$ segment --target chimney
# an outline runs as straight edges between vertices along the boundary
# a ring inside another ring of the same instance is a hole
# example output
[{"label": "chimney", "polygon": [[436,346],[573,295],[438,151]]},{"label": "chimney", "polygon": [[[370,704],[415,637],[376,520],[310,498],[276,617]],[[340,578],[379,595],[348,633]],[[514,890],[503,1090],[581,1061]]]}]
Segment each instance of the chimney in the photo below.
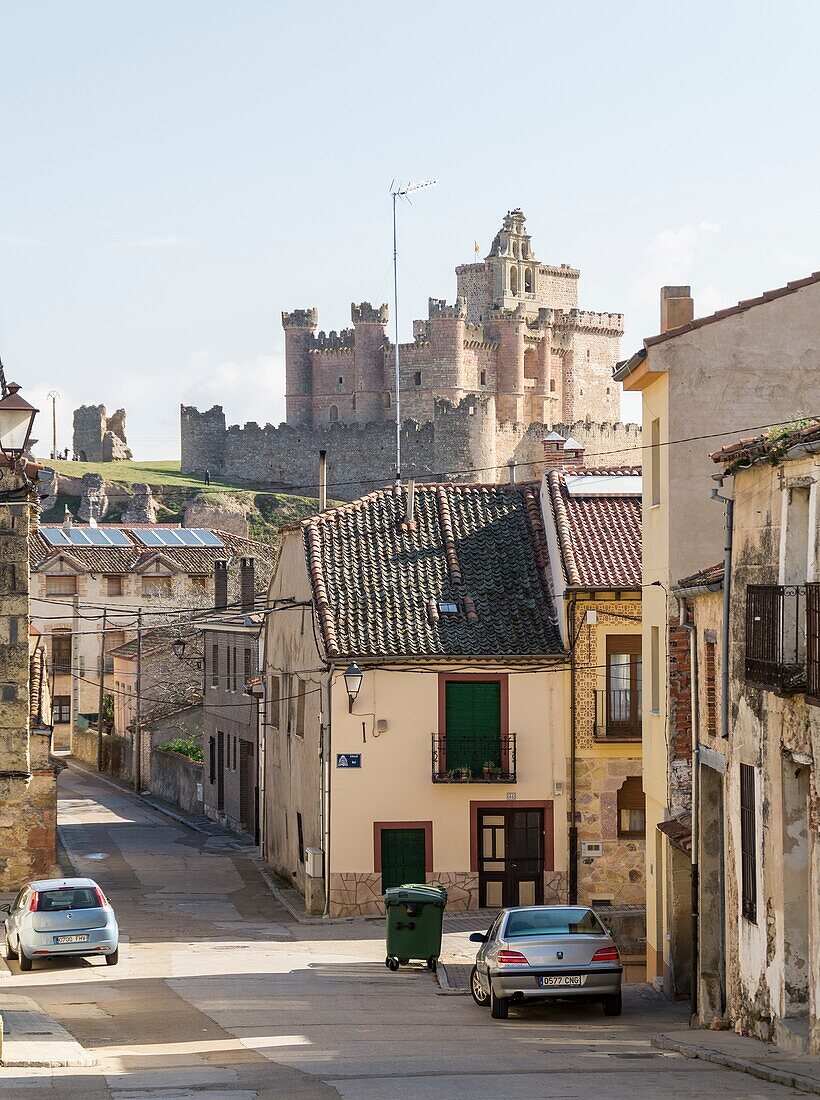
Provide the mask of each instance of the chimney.
[{"label": "chimney", "polygon": [[255,593],[255,559],[252,557],[242,557],[240,560],[240,590],[241,610],[247,612],[252,611],[254,607]]},{"label": "chimney", "polygon": [[411,531],[415,531],[416,527],[415,520],[415,495],[416,487],[415,478],[410,477],[407,483],[407,499],[405,516],[400,526],[405,530]]},{"label": "chimney", "polygon": [[682,326],[692,321],[694,316],[694,304],[691,294],[691,286],[662,286],[661,291],[661,303],[660,332],[665,333],[671,330]]},{"label": "chimney", "polygon": [[319,452],[319,491],[318,506],[320,512],[326,511],[327,505],[327,451],[322,448]]},{"label": "chimney", "polygon": [[553,469],[562,469],[566,467],[584,466],[584,446],[572,437],[566,439],[556,432],[551,432],[542,441],[544,448],[544,460],[546,470]]},{"label": "chimney", "polygon": [[222,610],[227,608],[228,602],[228,562],[225,560],[216,560],[214,567],[214,606],[215,610]]},{"label": "chimney", "polygon": [[71,531],[73,524],[72,517],[67,504],[65,506],[64,516],[62,526],[63,531],[67,533]]},{"label": "chimney", "polygon": [[564,444],[564,467],[584,467],[584,453],[585,449],[583,445],[572,437],[569,437]]}]

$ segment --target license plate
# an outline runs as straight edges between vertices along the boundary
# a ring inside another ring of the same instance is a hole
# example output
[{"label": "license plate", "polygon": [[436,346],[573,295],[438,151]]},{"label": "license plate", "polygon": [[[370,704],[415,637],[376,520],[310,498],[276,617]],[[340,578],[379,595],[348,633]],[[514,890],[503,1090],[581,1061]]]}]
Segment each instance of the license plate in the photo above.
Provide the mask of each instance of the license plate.
[{"label": "license plate", "polygon": [[65,935],[61,936],[57,936],[54,938],[56,944],[78,943],[87,942],[89,938],[88,935]]},{"label": "license plate", "polygon": [[539,987],[574,986],[580,986],[584,984],[585,976],[579,975],[557,975],[553,976],[542,976],[538,978]]}]

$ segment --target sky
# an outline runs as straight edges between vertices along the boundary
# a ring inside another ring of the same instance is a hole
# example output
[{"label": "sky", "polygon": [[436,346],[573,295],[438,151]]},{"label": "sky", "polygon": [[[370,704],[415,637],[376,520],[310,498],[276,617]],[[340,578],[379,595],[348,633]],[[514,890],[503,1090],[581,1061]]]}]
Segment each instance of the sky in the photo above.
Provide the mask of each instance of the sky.
[{"label": "sky", "polygon": [[[660,5],[654,0],[489,3],[481,0],[338,2],[227,0],[0,0],[4,48],[0,80],[0,353],[8,376],[43,410],[36,432],[49,448],[47,393],[58,391],[58,447],[70,446],[71,410],[83,403],[127,408],[129,442],[137,459],[176,458],[179,453],[179,404],[223,405],[230,424],[284,419],[283,309],[316,306],[324,330],[348,326],[351,300],[389,301],[391,249],[389,185],[393,179],[439,181],[400,211],[400,338],[411,339],[413,317],[426,317],[428,297],[455,298],[455,264],[472,261],[474,240],[485,254],[506,210],[521,206],[540,261],[581,267],[580,306],[625,314],[624,358],[658,329],[660,285],[690,283],[699,316],[820,269],[820,67],[816,64],[820,4],[747,0]],[[638,419],[636,398],[624,399],[624,419]]]}]

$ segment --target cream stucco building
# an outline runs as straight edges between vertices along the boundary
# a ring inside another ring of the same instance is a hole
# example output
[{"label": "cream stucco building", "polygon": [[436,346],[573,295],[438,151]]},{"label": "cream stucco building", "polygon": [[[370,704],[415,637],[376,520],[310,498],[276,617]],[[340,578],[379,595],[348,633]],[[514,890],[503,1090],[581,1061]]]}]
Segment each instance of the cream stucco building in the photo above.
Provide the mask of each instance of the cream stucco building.
[{"label": "cream stucco building", "polygon": [[723,550],[723,505],[710,501],[714,468],[707,451],[743,432],[765,424],[788,421],[820,406],[820,273],[709,316],[695,320],[689,287],[663,287],[661,301],[661,333],[645,340],[642,349],[615,369],[614,378],[628,390],[643,393],[643,617],[644,679],[643,750],[647,821],[647,976],[670,996],[689,993],[691,969],[691,882],[685,843],[672,844],[670,837],[686,829],[692,786],[689,632],[680,621],[672,588],[679,579],[720,558]]}]

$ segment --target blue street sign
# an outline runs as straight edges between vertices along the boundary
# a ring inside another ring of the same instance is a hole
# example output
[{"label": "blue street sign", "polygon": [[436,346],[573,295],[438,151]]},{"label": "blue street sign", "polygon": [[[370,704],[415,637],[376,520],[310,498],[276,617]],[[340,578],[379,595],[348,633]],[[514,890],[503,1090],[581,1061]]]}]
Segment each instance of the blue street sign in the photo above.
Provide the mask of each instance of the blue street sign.
[{"label": "blue street sign", "polygon": [[361,754],[357,753],[345,753],[343,754],[337,754],[336,761],[337,768],[361,768]]}]

